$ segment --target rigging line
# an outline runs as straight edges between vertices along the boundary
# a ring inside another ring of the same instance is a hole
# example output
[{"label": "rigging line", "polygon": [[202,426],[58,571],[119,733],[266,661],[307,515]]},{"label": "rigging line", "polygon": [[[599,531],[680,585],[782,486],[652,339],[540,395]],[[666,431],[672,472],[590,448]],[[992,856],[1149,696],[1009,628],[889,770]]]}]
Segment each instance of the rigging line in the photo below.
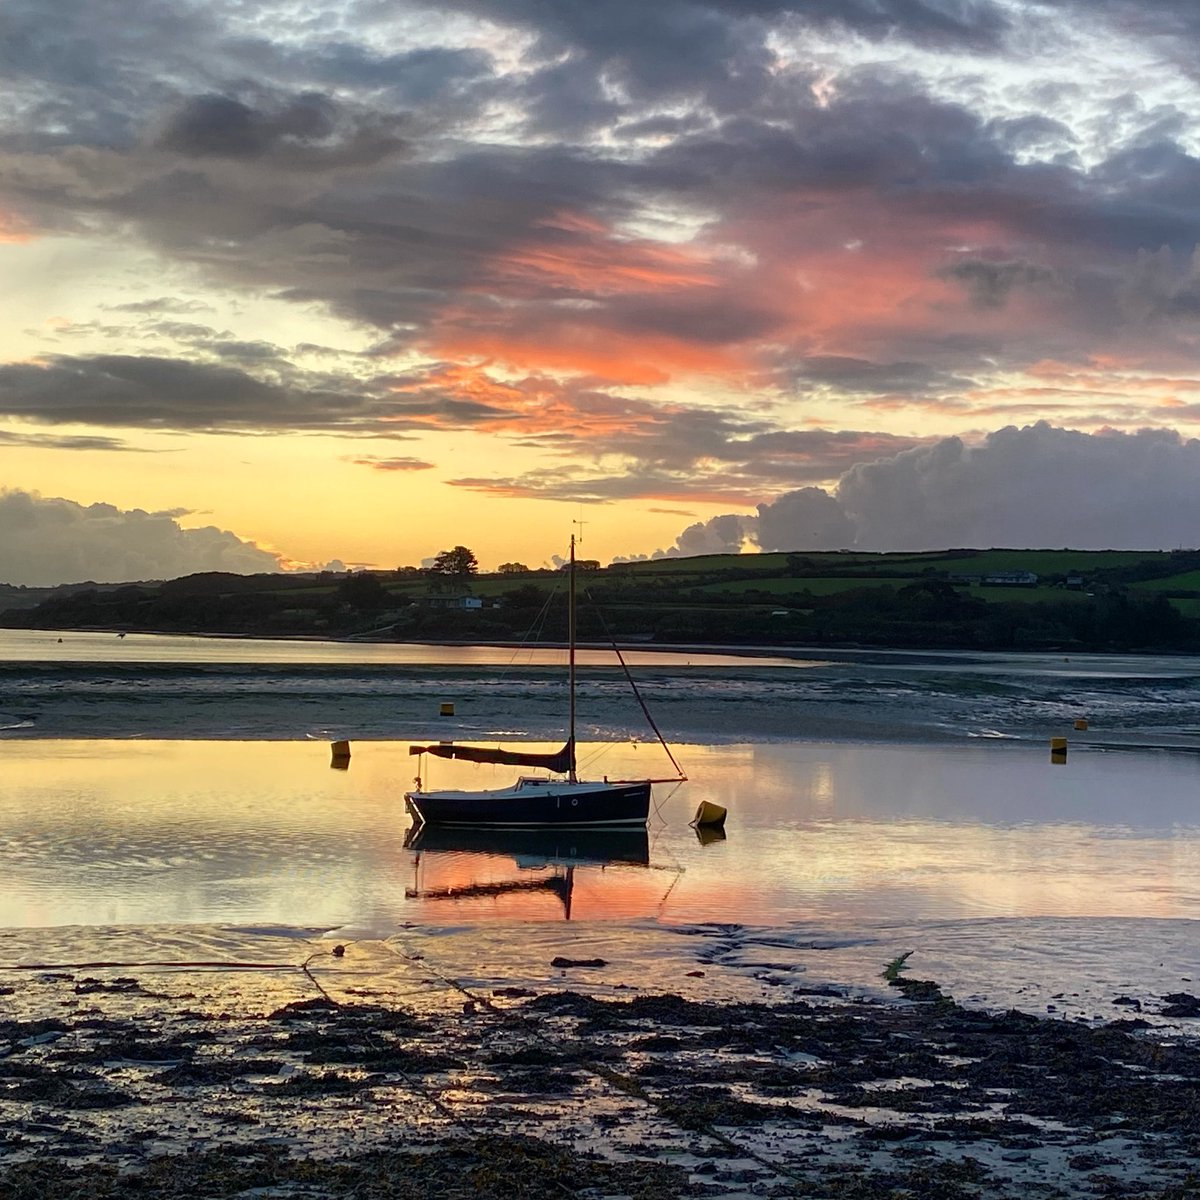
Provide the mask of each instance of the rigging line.
[{"label": "rigging line", "polygon": [[508,663],[501,671],[498,679],[503,681],[514,668],[518,657],[525,653],[531,653],[541,639],[553,601],[557,598],[560,588],[560,581],[556,579],[552,583],[540,610],[531,625],[526,631],[520,643],[513,650]]},{"label": "rigging line", "polygon": [[593,748],[590,753],[585,755],[581,760],[579,766],[580,770],[590,769],[592,765],[617,747],[627,745],[627,738],[619,741],[612,740],[599,743],[583,743]]},{"label": "rigging line", "polygon": [[647,721],[654,732],[668,757],[678,774],[680,782],[686,781],[686,774],[676,759],[653,718],[639,690],[620,649],[610,631],[602,612],[587,588],[584,593],[592,604],[605,635],[609,641],[627,680]]},{"label": "rigging line", "polygon": [[685,780],[681,779],[676,784],[662,800],[654,800],[654,805],[655,815],[666,825],[667,823],[662,814],[662,807],[673,797]]}]

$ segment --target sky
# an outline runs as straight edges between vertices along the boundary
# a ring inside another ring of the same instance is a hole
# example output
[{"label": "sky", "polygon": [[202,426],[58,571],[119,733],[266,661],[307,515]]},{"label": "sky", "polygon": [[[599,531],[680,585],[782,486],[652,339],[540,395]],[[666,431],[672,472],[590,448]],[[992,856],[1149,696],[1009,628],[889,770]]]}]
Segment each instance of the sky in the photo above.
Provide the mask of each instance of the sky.
[{"label": "sky", "polygon": [[1188,0],[475,0],[268,3],[251,0],[6,0],[0,7],[0,581],[23,584],[166,578],[195,571],[414,566],[462,543],[490,570],[503,562],[547,563],[582,529],[584,556],[605,560],[728,550],[982,546],[1170,548],[1200,544],[1200,6]]}]

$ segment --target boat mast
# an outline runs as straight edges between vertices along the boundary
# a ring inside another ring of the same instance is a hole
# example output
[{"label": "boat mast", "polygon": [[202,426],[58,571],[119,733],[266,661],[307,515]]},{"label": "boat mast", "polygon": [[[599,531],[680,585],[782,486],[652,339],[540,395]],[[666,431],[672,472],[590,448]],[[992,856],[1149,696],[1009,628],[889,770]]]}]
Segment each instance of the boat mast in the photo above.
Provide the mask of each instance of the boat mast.
[{"label": "boat mast", "polygon": [[569,575],[568,652],[569,692],[569,715],[568,744],[570,752],[569,782],[576,783],[575,748],[576,702],[576,586],[575,553],[576,537],[572,531],[570,542]]}]

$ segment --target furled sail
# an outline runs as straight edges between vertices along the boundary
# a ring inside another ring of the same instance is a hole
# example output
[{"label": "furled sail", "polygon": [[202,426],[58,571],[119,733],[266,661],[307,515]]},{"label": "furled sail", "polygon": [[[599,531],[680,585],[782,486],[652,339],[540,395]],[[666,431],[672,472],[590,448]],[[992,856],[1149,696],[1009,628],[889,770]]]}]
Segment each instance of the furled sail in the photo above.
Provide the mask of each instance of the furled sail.
[{"label": "furled sail", "polygon": [[574,765],[574,740],[569,740],[560,750],[550,753],[536,753],[463,746],[449,742],[430,745],[409,746],[410,754],[430,754],[438,757],[484,763],[545,768],[557,773],[568,773]]}]

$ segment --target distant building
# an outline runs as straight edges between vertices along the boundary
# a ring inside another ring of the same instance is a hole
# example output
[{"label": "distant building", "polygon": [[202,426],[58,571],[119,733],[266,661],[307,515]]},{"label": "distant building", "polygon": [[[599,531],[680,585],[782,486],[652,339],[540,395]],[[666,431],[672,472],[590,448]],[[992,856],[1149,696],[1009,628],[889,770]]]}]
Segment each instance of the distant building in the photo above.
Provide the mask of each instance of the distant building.
[{"label": "distant building", "polygon": [[984,576],[983,585],[990,586],[1033,587],[1037,585],[1039,578],[1038,574],[1028,571],[1012,571],[1008,572],[997,572]]},{"label": "distant building", "polygon": [[483,601],[480,597],[470,596],[449,597],[443,596],[428,596],[422,602],[425,606],[430,607],[463,610],[477,610],[483,608]]}]

